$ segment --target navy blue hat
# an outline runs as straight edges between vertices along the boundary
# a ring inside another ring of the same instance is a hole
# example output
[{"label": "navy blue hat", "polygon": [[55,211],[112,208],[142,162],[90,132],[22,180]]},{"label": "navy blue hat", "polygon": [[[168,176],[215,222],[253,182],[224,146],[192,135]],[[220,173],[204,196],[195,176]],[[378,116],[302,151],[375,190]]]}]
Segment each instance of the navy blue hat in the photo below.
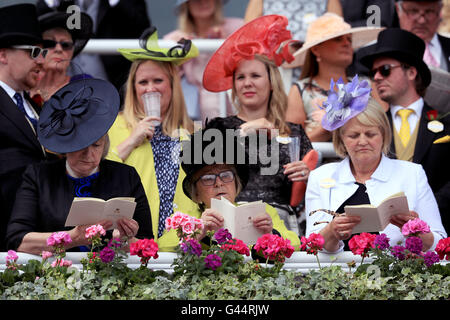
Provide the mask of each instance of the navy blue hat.
[{"label": "navy blue hat", "polygon": [[71,82],[56,92],[43,106],[37,128],[38,137],[42,145],[50,151],[58,153],[65,153],[78,151],[91,145],[105,135],[114,122],[119,111],[120,101],[119,94],[114,86],[107,81],[99,79],[84,79]]}]

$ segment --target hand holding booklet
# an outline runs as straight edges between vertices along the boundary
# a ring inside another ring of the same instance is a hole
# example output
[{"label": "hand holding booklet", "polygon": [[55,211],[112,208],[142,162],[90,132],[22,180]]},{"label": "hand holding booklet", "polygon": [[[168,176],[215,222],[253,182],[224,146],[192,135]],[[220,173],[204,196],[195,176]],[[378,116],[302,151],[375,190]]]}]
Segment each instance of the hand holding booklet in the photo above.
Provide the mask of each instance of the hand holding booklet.
[{"label": "hand holding booklet", "polygon": [[254,227],[253,222],[253,218],[259,216],[265,212],[266,203],[259,201],[252,202],[236,206],[225,198],[222,196],[220,200],[215,199],[211,199],[211,208],[219,212],[224,217],[224,228],[230,232],[234,238],[240,239],[248,245],[256,243],[257,239],[263,235],[261,231]]},{"label": "hand holding booklet", "polygon": [[390,196],[382,201],[377,207],[369,204],[363,205],[359,205],[345,206],[344,209],[347,216],[361,216],[361,222],[353,228],[352,233],[371,232],[378,232],[384,230],[389,223],[391,216],[398,214],[409,214],[409,209],[406,196],[403,192],[399,192]]},{"label": "hand holding booklet", "polygon": [[68,215],[66,221],[65,226],[92,225],[97,223],[102,220],[108,220],[114,223],[111,229],[117,228],[117,220],[124,218],[132,219],[136,206],[135,198],[119,197],[106,200],[88,197],[75,197],[73,201]]}]

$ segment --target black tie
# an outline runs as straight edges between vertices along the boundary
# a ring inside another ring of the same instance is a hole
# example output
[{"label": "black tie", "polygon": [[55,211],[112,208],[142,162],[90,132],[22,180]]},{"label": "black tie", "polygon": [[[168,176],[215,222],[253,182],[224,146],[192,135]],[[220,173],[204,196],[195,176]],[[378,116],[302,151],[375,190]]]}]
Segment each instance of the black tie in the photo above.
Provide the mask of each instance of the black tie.
[{"label": "black tie", "polygon": [[33,118],[30,117],[25,110],[22,96],[18,93],[15,93],[14,98],[16,99],[19,110],[24,113],[25,116],[29,119],[33,126],[36,132],[37,128],[37,120]]}]

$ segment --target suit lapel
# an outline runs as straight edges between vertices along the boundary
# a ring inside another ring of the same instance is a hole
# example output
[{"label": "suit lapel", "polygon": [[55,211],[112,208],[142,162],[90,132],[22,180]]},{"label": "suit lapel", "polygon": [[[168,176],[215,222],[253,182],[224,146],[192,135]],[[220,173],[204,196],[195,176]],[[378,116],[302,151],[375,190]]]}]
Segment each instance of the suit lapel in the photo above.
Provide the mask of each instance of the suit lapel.
[{"label": "suit lapel", "polygon": [[389,108],[387,112],[386,113],[387,116],[390,124],[392,133],[392,137],[390,146],[389,155],[387,155],[391,158],[396,159],[397,157],[395,146],[394,138],[393,137],[395,128],[394,127],[392,119],[392,116]]},{"label": "suit lapel", "polygon": [[428,121],[427,116],[428,111],[432,110],[425,102],[422,112],[421,117],[419,123],[419,129],[415,147],[414,151],[413,162],[416,163],[421,163],[424,156],[427,152],[429,148],[430,148],[435,137],[435,133],[434,133],[427,128]]},{"label": "suit lapel", "polygon": [[19,110],[17,106],[7,93],[0,87],[0,113],[1,113],[10,120],[13,125],[35,146],[40,150],[42,149],[33,130],[28,122],[25,118],[24,114]]},{"label": "suit lapel", "polygon": [[446,61],[447,71],[449,71],[450,73],[450,39],[442,36],[438,34],[438,38],[440,42],[442,49],[442,50],[444,57],[445,63]]}]

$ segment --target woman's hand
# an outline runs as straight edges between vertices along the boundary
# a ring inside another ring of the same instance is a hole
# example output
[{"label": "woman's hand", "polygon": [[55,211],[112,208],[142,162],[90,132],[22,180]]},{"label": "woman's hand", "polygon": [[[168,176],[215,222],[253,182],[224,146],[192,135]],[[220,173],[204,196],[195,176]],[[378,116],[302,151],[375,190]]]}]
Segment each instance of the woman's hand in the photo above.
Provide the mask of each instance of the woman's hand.
[{"label": "woman's hand", "polygon": [[393,224],[401,229],[402,229],[403,225],[410,220],[412,220],[416,218],[418,218],[419,214],[414,211],[410,211],[409,213],[393,215],[390,220],[390,223]]},{"label": "woman's hand", "polygon": [[268,213],[264,213],[264,214],[258,216],[254,218],[253,219],[253,224],[255,227],[256,228],[265,234],[270,233],[272,232],[273,228],[273,224],[272,219]]},{"label": "woman's hand", "polygon": [[210,208],[205,210],[202,214],[201,218],[203,222],[204,226],[204,230],[209,231],[215,231],[223,227],[224,223],[224,219],[222,215],[218,212],[217,211]]},{"label": "woman's hand", "polygon": [[246,136],[250,134],[251,133],[255,133],[262,129],[266,129],[269,137],[271,136],[271,130],[275,128],[273,123],[269,122],[266,118],[258,118],[260,119],[253,120],[243,123],[240,127],[240,135],[242,136]]},{"label": "woman's hand", "polygon": [[[117,222],[117,229],[114,230],[113,236],[121,238],[125,237],[129,239],[136,237],[136,235],[139,229],[139,225],[134,219],[130,219],[124,218],[123,219],[119,219]],[[117,233],[118,230],[118,235]]]},{"label": "woman's hand", "polygon": [[[85,236],[86,232],[86,229],[92,226],[92,224],[88,224],[86,225],[82,225],[74,227],[73,229],[68,232],[72,240],[72,244],[71,242],[72,247],[86,245],[90,244],[89,243]],[[105,231],[111,228],[113,224],[112,223],[111,221],[107,220],[103,220],[96,223],[102,226]]]},{"label": "woman's hand", "polygon": [[138,147],[139,146],[147,139],[147,140],[151,140],[154,134],[155,127],[154,122],[155,121],[161,121],[161,118],[152,116],[148,116],[141,120],[133,131],[130,136],[130,138],[134,147]]},{"label": "woman's hand", "polygon": [[338,240],[346,240],[350,238],[352,234],[352,231],[355,226],[361,222],[361,218],[358,216],[341,216],[333,219],[328,225],[328,227],[331,232],[333,237]]},{"label": "woman's hand", "polygon": [[288,179],[293,182],[296,181],[304,181],[308,180],[309,175],[310,171],[307,165],[302,161],[296,161],[287,164],[283,166],[284,170],[283,173],[288,176]]}]

